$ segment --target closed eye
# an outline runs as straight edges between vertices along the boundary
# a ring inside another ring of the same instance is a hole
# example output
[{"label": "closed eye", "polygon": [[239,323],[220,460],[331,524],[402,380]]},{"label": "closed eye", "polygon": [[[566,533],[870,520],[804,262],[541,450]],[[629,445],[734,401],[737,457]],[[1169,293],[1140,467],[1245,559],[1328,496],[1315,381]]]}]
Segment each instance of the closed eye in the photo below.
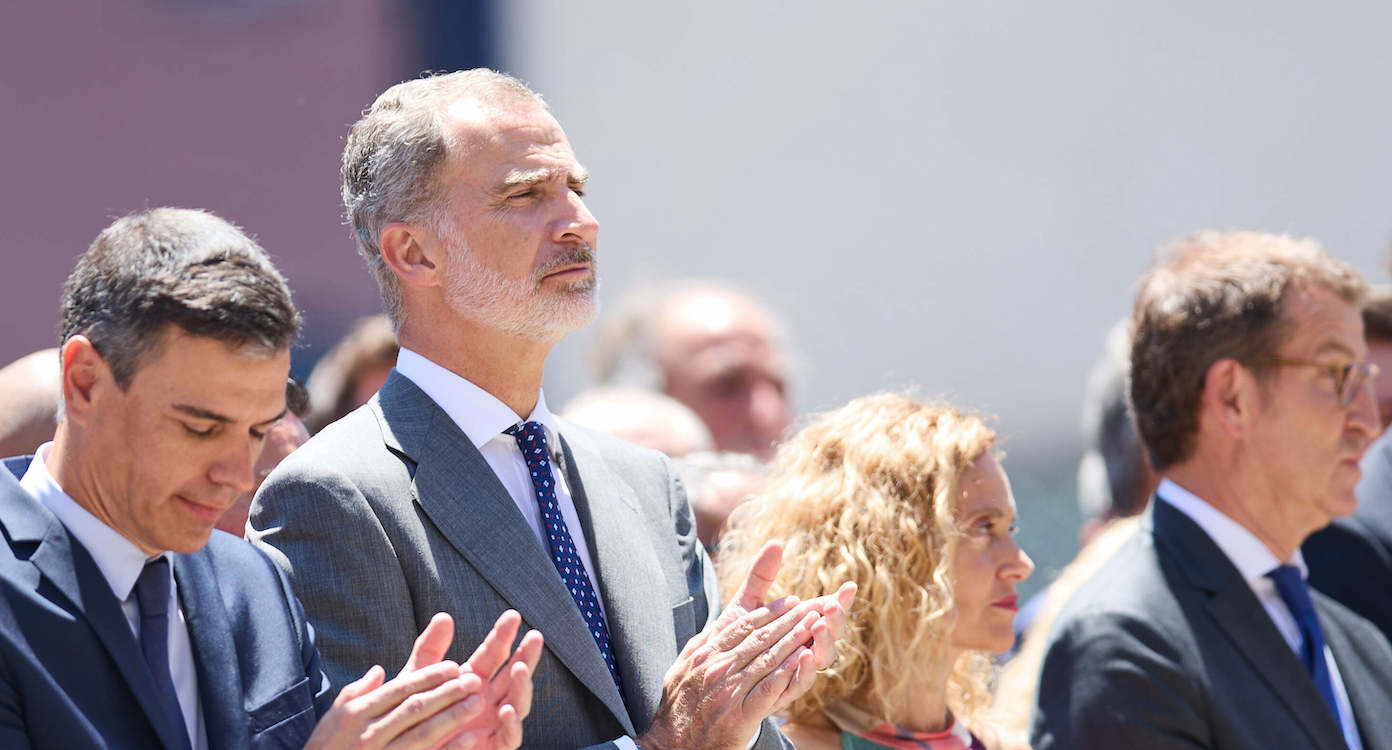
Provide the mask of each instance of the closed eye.
[{"label": "closed eye", "polygon": [[195,437],[202,438],[207,438],[213,435],[217,428],[216,424],[210,426],[204,429],[198,429],[187,423],[180,422],[187,433]]}]

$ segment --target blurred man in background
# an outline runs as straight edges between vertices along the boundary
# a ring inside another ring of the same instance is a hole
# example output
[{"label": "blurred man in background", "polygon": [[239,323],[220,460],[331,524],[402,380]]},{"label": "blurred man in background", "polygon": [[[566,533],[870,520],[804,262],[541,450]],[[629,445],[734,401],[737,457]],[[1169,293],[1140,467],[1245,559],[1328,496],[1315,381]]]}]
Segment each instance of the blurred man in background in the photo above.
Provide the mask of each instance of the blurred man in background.
[{"label": "blurred man in background", "polygon": [[261,451],[253,467],[253,486],[247,491],[242,493],[218,520],[215,528],[242,538],[246,532],[246,524],[252,500],[256,492],[269,474],[281,461],[309,439],[309,434],[303,421],[308,412],[309,404],[307,391],[297,380],[291,378],[287,380],[286,397],[286,412],[266,430]]},{"label": "blurred man in background", "polygon": [[1381,285],[1372,288],[1362,307],[1362,314],[1370,361],[1378,365],[1384,376],[1374,381],[1374,391],[1380,414],[1382,430],[1386,430],[1392,423],[1392,286]]},{"label": "blurred man in background", "polygon": [[31,454],[42,444],[54,436],[60,393],[59,387],[60,371],[57,349],[48,348],[26,355],[0,369],[0,456]]},{"label": "blurred man in background", "polygon": [[660,452],[671,458],[679,458],[694,452],[713,450],[713,438],[703,422],[685,405],[660,393],[636,388],[598,387],[583,392],[571,401],[562,412],[562,416],[574,423]]},{"label": "blurred man in background", "polygon": [[696,521],[698,537],[708,552],[715,559],[720,536],[731,513],[740,505],[754,498],[763,488],[768,469],[765,463],[748,454],[735,453],[697,452],[682,457],[675,464],[685,485]]},{"label": "blurred man in background", "polygon": [[374,315],[359,319],[348,333],[331,348],[315,366],[307,382],[309,414],[303,418],[310,433],[315,433],[365,403],[384,383],[396,361],[398,347],[390,320],[384,315]]},{"label": "blurred man in background", "polygon": [[1079,533],[1080,551],[1048,587],[1030,599],[1018,612],[1014,624],[1019,639],[1017,652],[1002,669],[993,699],[993,715],[1003,725],[1021,735],[1027,732],[1047,636],[1064,604],[1107,563],[1138,526],[1138,515],[1144,511],[1160,480],[1149,464],[1128,403],[1129,343],[1129,320],[1121,320],[1108,331],[1102,354],[1089,373],[1082,412],[1083,454],[1078,466],[1078,505],[1084,521]]},{"label": "blurred man in background", "polygon": [[749,453],[767,461],[793,418],[788,389],[788,361],[782,330],[770,313],[755,301],[724,284],[708,282],[685,282],[639,291],[622,300],[601,326],[593,354],[593,375],[598,384],[654,389],[675,398],[696,413],[711,431],[717,450]]}]

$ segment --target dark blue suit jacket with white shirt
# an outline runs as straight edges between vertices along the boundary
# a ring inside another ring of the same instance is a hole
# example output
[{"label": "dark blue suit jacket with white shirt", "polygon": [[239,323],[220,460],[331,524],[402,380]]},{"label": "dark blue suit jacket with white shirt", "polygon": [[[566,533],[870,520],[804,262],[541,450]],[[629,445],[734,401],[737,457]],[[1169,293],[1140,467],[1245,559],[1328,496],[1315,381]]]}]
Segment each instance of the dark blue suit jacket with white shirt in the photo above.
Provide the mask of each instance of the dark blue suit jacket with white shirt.
[{"label": "dark blue suit jacket with white shirt", "polygon": [[[157,748],[177,746],[149,717],[159,710],[153,681],[135,637],[112,590],[86,549],[70,536],[57,518],[23,489],[19,482],[31,461],[30,457],[5,459],[0,474],[0,624],[0,747],[75,750],[86,748]],[[208,545],[193,555],[171,555],[178,593],[189,630],[209,750],[241,748],[301,748],[332,700],[307,621],[283,573],[259,550],[231,535],[215,530]]]}]

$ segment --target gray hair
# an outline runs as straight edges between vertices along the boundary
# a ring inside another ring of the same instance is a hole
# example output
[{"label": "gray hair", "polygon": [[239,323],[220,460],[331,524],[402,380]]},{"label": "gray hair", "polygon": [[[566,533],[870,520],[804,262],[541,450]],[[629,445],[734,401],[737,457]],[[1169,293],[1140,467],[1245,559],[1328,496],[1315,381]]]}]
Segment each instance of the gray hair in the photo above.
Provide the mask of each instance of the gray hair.
[{"label": "gray hair", "polygon": [[521,100],[545,107],[543,99],[517,78],[485,68],[432,75],[394,85],[381,94],[350,130],[342,159],[342,196],[348,221],[353,228],[358,249],[378,283],[385,310],[395,327],[400,327],[403,301],[399,281],[381,257],[380,234],[388,223],[404,221],[434,221],[437,176],[445,163],[450,139],[442,112],[448,104],[470,96],[487,103]]},{"label": "gray hair", "polygon": [[288,348],[298,334],[300,321],[287,284],[261,247],[234,225],[206,211],[172,208],[159,208],[124,216],[102,231],[79,261],[65,284],[61,309],[60,344],[79,334],[87,337],[109,367],[119,387],[127,388],[145,355],[152,353],[170,324],[191,335],[216,339],[235,346],[251,346],[270,352]]}]

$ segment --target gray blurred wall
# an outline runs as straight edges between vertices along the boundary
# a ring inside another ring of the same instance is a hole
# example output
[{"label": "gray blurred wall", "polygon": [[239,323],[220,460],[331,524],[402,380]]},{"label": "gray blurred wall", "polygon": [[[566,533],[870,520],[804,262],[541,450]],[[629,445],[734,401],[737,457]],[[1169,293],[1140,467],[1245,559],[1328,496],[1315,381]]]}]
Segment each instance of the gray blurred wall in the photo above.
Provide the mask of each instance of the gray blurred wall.
[{"label": "gray blurred wall", "polygon": [[[1073,485],[1084,378],[1111,324],[1128,312],[1135,280],[1159,243],[1198,228],[1253,228],[1315,236],[1374,280],[1385,280],[1392,188],[1391,5],[1366,1],[1339,5],[1275,2],[1121,4],[1070,0],[1049,3],[831,2],[574,3],[561,0],[515,0],[506,4],[504,51],[509,66],[544,92],[593,175],[586,201],[600,219],[604,300],[651,279],[695,275],[737,278],[784,312],[802,356],[797,398],[804,412],[830,408],[869,390],[912,387],[996,414],[1025,527],[1021,540],[1041,564],[1036,586],[1072,554],[1076,542]],[[549,364],[548,397],[557,404],[582,385],[584,335],[566,342]]]},{"label": "gray blurred wall", "polygon": [[[1134,282],[1158,243],[1199,227],[1248,227],[1314,236],[1378,281],[1392,228],[1392,96],[1386,83],[1392,6],[1370,2],[1317,6],[1292,2],[1120,4],[1063,0],[1054,3],[828,2],[577,3],[558,0],[510,0],[495,5],[504,65],[545,93],[592,173],[588,203],[600,218],[604,300],[651,280],[692,275],[738,279],[786,317],[799,355],[797,402],[809,413],[882,388],[917,388],[997,415],[1023,519],[1022,541],[1040,564],[1037,586],[1074,551],[1073,480],[1084,379],[1110,324],[1127,312]],[[346,128],[383,88],[424,68],[415,8],[432,8],[440,24],[470,15],[458,6],[390,0],[49,0],[12,4],[0,12],[0,162],[7,168],[0,213],[6,263],[0,275],[0,362],[54,343],[59,286],[76,257],[111,218],[142,207],[171,204],[209,208],[247,226],[278,257],[306,314],[308,344],[295,360],[306,367],[354,317],[379,309],[375,291],[352,248],[337,199],[337,164]],[[558,407],[585,386],[584,332],[563,343],[549,364],[547,396]],[[463,28],[433,36],[435,46],[479,36]]]}]

